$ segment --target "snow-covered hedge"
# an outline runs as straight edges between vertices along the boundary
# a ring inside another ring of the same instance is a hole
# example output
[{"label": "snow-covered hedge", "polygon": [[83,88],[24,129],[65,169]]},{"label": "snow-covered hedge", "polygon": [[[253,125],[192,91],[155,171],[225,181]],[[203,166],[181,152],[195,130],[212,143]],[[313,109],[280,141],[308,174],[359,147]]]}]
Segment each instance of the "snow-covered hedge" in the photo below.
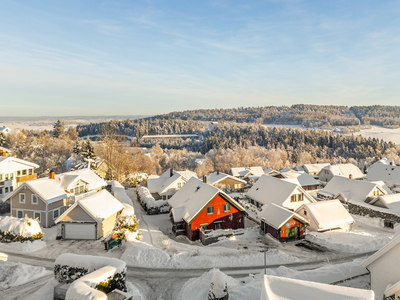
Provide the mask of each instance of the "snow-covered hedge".
[{"label": "snow-covered hedge", "polygon": [[3,217],[0,217],[0,242],[18,242],[31,241],[43,238],[43,233],[40,224],[38,220],[26,217],[24,218],[19,218],[7,216]]},{"label": "snow-covered hedge", "polygon": [[[124,261],[114,258],[99,256],[80,255],[68,253],[63,253],[55,260],[54,272],[55,278],[61,283],[70,283],[84,276],[84,284],[80,283],[75,286],[79,290],[79,286],[83,286],[87,285],[86,279],[95,284],[89,287],[101,290],[118,288],[123,291],[126,291],[126,264]],[[108,267],[107,272],[100,272],[104,267]],[[97,278],[99,280],[92,281],[93,278]],[[81,299],[79,298],[69,298],[72,299]],[[79,291],[75,291],[74,293],[79,293]],[[91,273],[95,271],[97,273]]]},{"label": "snow-covered hedge", "polygon": [[140,202],[144,209],[146,210],[147,214],[152,215],[165,213],[169,213],[171,209],[171,208],[167,200],[155,200],[154,198],[146,187],[139,187],[137,190]]}]

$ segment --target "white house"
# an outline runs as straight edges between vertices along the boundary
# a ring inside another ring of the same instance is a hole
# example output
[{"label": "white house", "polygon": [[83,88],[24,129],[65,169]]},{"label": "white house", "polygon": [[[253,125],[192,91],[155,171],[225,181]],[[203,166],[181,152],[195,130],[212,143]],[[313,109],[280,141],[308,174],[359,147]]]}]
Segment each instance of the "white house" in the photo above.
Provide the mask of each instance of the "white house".
[{"label": "white house", "polygon": [[317,197],[322,200],[327,200],[338,199],[344,203],[351,202],[367,202],[378,196],[387,194],[386,190],[379,185],[375,183],[366,181],[355,180],[344,177],[338,176],[334,176],[323,189],[317,192]]},{"label": "white house", "polygon": [[2,132],[3,134],[7,134],[12,130],[10,128],[6,127],[2,126],[4,127],[0,127],[0,132]]},{"label": "white house", "polygon": [[379,180],[383,181],[391,188],[396,188],[400,187],[400,166],[391,165],[387,165],[382,163],[375,163],[375,164],[371,166],[366,176],[366,180],[370,181],[374,181]]},{"label": "white house", "polygon": [[312,203],[316,201],[301,187],[297,184],[283,180],[267,175],[262,175],[259,179],[247,193],[246,195],[250,200],[250,202],[258,207],[260,207],[264,205],[273,203],[284,207],[291,210],[295,210],[299,207],[304,203]]},{"label": "white house", "polygon": [[327,299],[332,300],[374,300],[374,291],[369,290],[345,287],[309,281],[269,275],[264,275],[260,300],[269,300],[273,299],[280,300],[323,300]]},{"label": "white house", "polygon": [[349,163],[345,163],[347,164],[339,164],[331,165],[327,166],[320,170],[319,174],[318,172],[318,177],[320,181],[328,182],[335,176],[340,176],[353,179],[363,179],[364,175],[358,167],[353,164]]},{"label": "white house", "polygon": [[351,229],[351,226],[354,222],[354,220],[339,200],[331,200],[327,201],[323,201],[312,203],[308,203],[304,204],[295,211],[304,218],[307,219],[310,224],[308,228],[313,231],[324,231],[336,229],[340,229],[348,231]]},{"label": "white house", "polygon": [[233,176],[238,178],[242,178],[248,176],[260,176],[264,174],[264,170],[259,166],[256,166],[252,167],[235,167],[230,169],[229,174]]},{"label": "white house", "polygon": [[160,176],[156,175],[150,175],[147,180],[147,186],[149,190],[152,195],[156,200],[161,199],[166,200],[171,198],[189,179],[193,177],[197,178],[197,175],[193,172],[188,170],[180,171],[176,171],[172,169],[169,169]]},{"label": "white house", "polygon": [[371,288],[374,292],[376,296],[376,299],[398,299],[397,297],[389,298],[391,296],[400,294],[398,289],[400,278],[400,235],[397,235],[386,245],[367,259],[362,264],[363,267],[367,268],[370,273],[371,281]]},{"label": "white house", "polygon": [[369,167],[368,167],[367,171],[369,172],[370,169],[376,164],[391,165],[395,165],[395,163],[393,159],[383,158],[375,162]]},{"label": "white house", "polygon": [[109,234],[114,229],[116,221],[122,211],[125,207],[122,203],[113,196],[107,191],[107,190],[103,190],[90,195],[77,201],[71,206],[60,216],[55,221],[56,224],[61,223],[63,239],[98,239]]},{"label": "white house", "polygon": [[330,165],[329,163],[318,163],[316,164],[305,164],[302,166],[304,171],[310,175],[313,176],[317,175],[321,170],[322,169]]},{"label": "white house", "polygon": [[4,156],[0,156],[0,200],[5,198],[14,190],[24,182],[30,180],[38,178],[36,173],[35,175],[35,169],[39,168],[39,165],[17,158]]}]

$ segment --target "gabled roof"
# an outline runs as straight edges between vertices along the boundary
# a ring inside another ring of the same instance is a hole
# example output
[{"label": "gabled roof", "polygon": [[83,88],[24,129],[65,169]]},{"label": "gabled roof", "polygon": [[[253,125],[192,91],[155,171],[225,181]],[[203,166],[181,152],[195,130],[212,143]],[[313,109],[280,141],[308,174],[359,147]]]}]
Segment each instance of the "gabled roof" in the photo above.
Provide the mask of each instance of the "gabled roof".
[{"label": "gabled roof", "polygon": [[197,178],[197,174],[189,170],[178,171],[172,170],[172,177],[171,174],[171,169],[169,169],[161,175],[160,176],[156,175],[150,175],[147,180],[147,186],[151,194],[152,193],[156,193],[161,194],[177,180],[182,177],[183,180],[186,181],[193,177]]},{"label": "gabled roof", "polygon": [[377,163],[373,165],[372,165],[369,170],[366,176],[366,179],[370,181],[381,180],[385,182],[389,187],[397,186],[398,184],[400,187],[400,166],[396,166],[381,164],[382,163]]},{"label": "gabled roof", "polygon": [[390,165],[393,164],[394,166],[394,161],[393,159],[383,158],[379,160],[374,163],[370,166],[369,166],[367,170],[368,170],[369,173],[369,170],[376,164]]},{"label": "gabled roof", "polygon": [[6,157],[0,156],[0,167],[4,164],[13,162],[25,165],[32,168],[39,168],[40,166],[34,163],[20,159],[13,157]]},{"label": "gabled roof", "polygon": [[173,176],[166,179],[162,182],[157,192],[161,195],[163,193],[172,185],[179,179],[182,178],[182,180],[187,181],[187,180],[185,177],[178,173],[174,173]]},{"label": "gabled roof", "polygon": [[319,182],[312,176],[307,173],[299,171],[294,171],[293,170],[286,172],[282,172],[281,175],[285,178],[282,180],[287,180],[297,184],[301,186],[319,185]]},{"label": "gabled roof", "polygon": [[25,188],[29,188],[32,191],[39,196],[40,199],[48,203],[55,202],[67,198],[68,196],[67,192],[61,186],[58,181],[52,179],[46,178],[41,178],[39,179],[31,180],[25,182],[6,197],[2,200],[4,201],[8,200],[16,194],[21,193],[19,192]]},{"label": "gabled roof", "polygon": [[259,202],[263,204],[269,204],[274,203],[282,206],[285,200],[297,189],[303,193],[307,199],[311,202],[316,202],[303,188],[298,185],[294,183],[283,180],[267,175],[262,175],[249,191],[245,194],[250,198]]},{"label": "gabled roof", "polygon": [[374,293],[372,290],[368,290],[353,288],[327,284],[316,282],[269,275],[264,275],[260,300],[272,300],[270,299],[283,300],[303,299],[312,300],[362,300],[374,300]]},{"label": "gabled roof", "polygon": [[391,195],[386,195],[380,196],[372,200],[369,204],[374,205],[378,202],[384,207],[388,209],[396,212],[400,212],[400,194],[389,194]]},{"label": "gabled roof", "polygon": [[257,215],[261,218],[264,218],[266,223],[273,227],[273,228],[278,229],[285,225],[288,221],[294,218],[301,222],[305,224],[309,224],[308,220],[307,220],[298,214],[273,203],[263,207],[262,211]]},{"label": "gabled roof", "polygon": [[98,192],[77,201],[58,218],[54,221],[57,223],[63,220],[75,207],[79,206],[95,220],[100,223],[105,219],[115,214],[124,209],[124,205],[113,196],[106,190],[102,190]]},{"label": "gabled roof", "polygon": [[232,180],[240,182],[245,184],[247,182],[243,180],[227,174],[219,172],[215,172],[206,176],[207,180],[207,183],[214,185],[218,183],[223,180],[227,179],[227,178]]},{"label": "gabled roof", "polygon": [[55,176],[55,180],[58,180],[60,185],[66,190],[69,190],[79,179],[87,183],[88,183],[88,190],[92,190],[97,189],[103,187],[108,184],[96,174],[93,170],[88,168],[62,173]]},{"label": "gabled roof", "polygon": [[280,172],[276,170],[271,168],[268,168],[264,170],[264,174],[269,175],[273,174],[277,174]]},{"label": "gabled roof", "polygon": [[250,175],[260,175],[264,174],[264,170],[260,166],[256,166],[254,167],[235,167],[230,169],[230,173],[235,177],[244,177]]},{"label": "gabled roof", "polygon": [[4,147],[0,146],[0,151],[5,152],[10,152],[10,150]]},{"label": "gabled roof", "polygon": [[363,262],[362,265],[365,269],[366,268],[374,262],[379,259],[383,256],[390,250],[396,246],[400,243],[400,234],[398,234],[398,232],[396,232],[395,237],[387,244]]},{"label": "gabled roof", "polygon": [[329,166],[331,164],[327,163],[319,163],[315,164],[303,164],[303,168],[305,172],[310,173],[318,173],[325,167]]},{"label": "gabled roof", "polygon": [[170,198],[168,202],[172,208],[172,213],[176,222],[182,219],[189,223],[193,220],[200,211],[218,194],[240,211],[246,210],[237,202],[229,196],[219,189],[196,178],[192,177],[189,181]]},{"label": "gabled roof", "polygon": [[295,211],[298,212],[303,208],[306,209],[311,217],[315,222],[319,229],[323,230],[326,229],[336,228],[345,225],[353,224],[354,220],[339,200],[331,200],[327,201],[321,201],[313,203],[305,203]]},{"label": "gabled roof", "polygon": [[371,182],[351,179],[345,177],[339,176],[334,176],[328,183],[325,188],[321,190],[322,194],[329,195],[335,198],[340,195],[342,195],[346,201],[359,201],[364,202],[367,198],[370,193],[376,188],[380,190],[384,194],[386,194],[386,191],[376,184]]},{"label": "gabled roof", "polygon": [[360,179],[364,177],[364,175],[358,167],[353,164],[349,163],[345,163],[347,164],[341,164],[329,165],[320,170],[320,173],[324,171],[325,170],[329,170],[335,176],[340,176],[344,177],[349,178],[350,175],[352,175],[354,179]]},{"label": "gabled roof", "polygon": [[292,171],[292,169],[287,167],[286,167],[282,169],[281,168],[280,173]]}]

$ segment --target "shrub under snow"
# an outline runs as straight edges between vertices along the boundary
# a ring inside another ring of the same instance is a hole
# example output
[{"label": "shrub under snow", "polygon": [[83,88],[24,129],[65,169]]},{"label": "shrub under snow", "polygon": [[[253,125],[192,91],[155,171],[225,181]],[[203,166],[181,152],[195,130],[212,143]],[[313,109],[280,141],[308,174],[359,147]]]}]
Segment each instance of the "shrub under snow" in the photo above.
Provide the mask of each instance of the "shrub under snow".
[{"label": "shrub under snow", "polygon": [[4,217],[0,217],[0,242],[18,242],[31,241],[42,238],[43,234],[40,224],[38,220],[26,217],[24,218],[19,218],[7,216]]},{"label": "shrub under snow", "polygon": [[139,187],[137,190],[140,202],[144,208],[146,210],[147,214],[152,215],[156,214],[169,213],[171,208],[167,200],[155,200],[154,198],[146,187]]}]

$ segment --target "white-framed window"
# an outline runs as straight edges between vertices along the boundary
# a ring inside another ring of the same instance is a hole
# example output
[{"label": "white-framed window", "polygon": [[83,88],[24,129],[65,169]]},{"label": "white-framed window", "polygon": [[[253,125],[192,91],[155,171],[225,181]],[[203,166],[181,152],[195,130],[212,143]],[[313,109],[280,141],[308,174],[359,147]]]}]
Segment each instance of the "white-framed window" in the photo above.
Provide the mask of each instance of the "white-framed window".
[{"label": "white-framed window", "polygon": [[304,199],[303,194],[299,194],[298,197],[298,201],[303,201]]},{"label": "white-framed window", "polygon": [[60,213],[60,209],[59,208],[54,210],[53,211],[53,220],[57,219],[58,218]]},{"label": "white-framed window", "polygon": [[41,213],[39,212],[34,212],[34,219],[39,219],[37,220],[41,221]]},{"label": "white-framed window", "polygon": [[223,212],[230,212],[230,204],[229,203],[225,203],[224,205],[223,203]]},{"label": "white-framed window", "polygon": [[32,175],[33,173],[33,169],[29,169],[29,175]]},{"label": "white-framed window", "polygon": [[162,195],[162,200],[167,200],[167,195]]},{"label": "white-framed window", "polygon": [[25,194],[24,193],[20,193],[19,196],[19,203],[25,203]]},{"label": "white-framed window", "polygon": [[5,174],[5,180],[8,180],[9,178],[9,174]]},{"label": "white-framed window", "polygon": [[21,210],[17,210],[16,215],[17,213],[17,218],[23,218],[23,211]]},{"label": "white-framed window", "polygon": [[5,187],[5,193],[8,193],[9,191],[9,187]]},{"label": "white-framed window", "polygon": [[81,185],[77,186],[71,189],[70,192],[74,194],[75,195],[79,195],[84,193],[85,191],[85,185]]},{"label": "white-framed window", "polygon": [[38,198],[36,194],[32,194],[31,197],[31,202],[32,204],[36,204],[37,206],[38,202]]},{"label": "white-framed window", "polygon": [[17,176],[20,176],[21,175],[21,171],[19,171],[21,170],[17,171]]},{"label": "white-framed window", "polygon": [[26,175],[27,174],[27,170],[22,170],[22,175]]},{"label": "white-framed window", "polygon": [[10,180],[13,180],[14,178],[14,173],[10,173]]}]

